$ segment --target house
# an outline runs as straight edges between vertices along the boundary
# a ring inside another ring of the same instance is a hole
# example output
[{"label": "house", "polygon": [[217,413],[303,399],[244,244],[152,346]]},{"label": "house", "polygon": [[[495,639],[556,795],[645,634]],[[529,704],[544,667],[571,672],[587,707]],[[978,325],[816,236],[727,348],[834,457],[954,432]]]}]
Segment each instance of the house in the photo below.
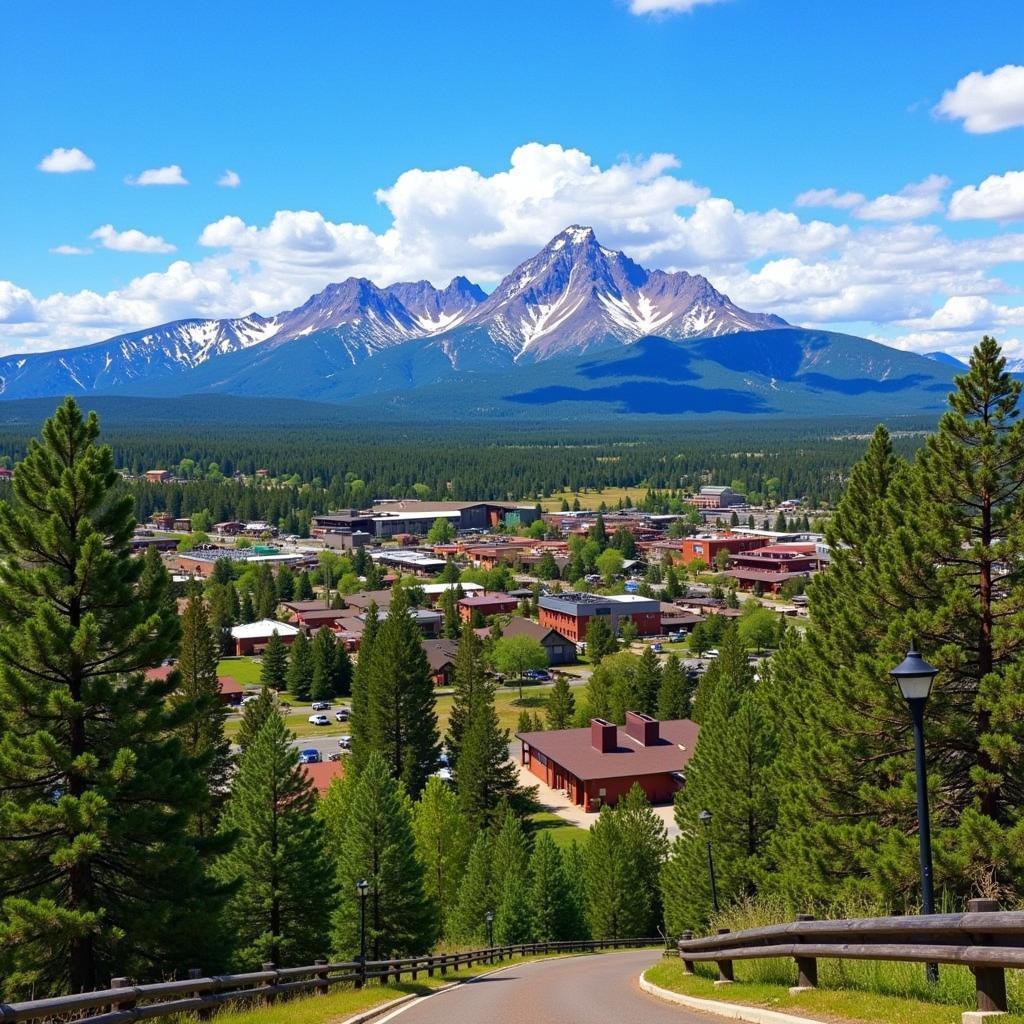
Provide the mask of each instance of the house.
[{"label": "house", "polygon": [[516,615],[502,628],[502,636],[507,637],[523,635],[528,636],[540,643],[547,653],[549,666],[572,664],[576,662],[577,652],[575,644],[567,637],[552,628]]},{"label": "house", "polygon": [[219,534],[229,536],[236,536],[242,532],[244,524],[237,521],[225,521],[214,524],[213,530]]},{"label": "house", "polygon": [[339,609],[324,608],[322,602],[318,608],[299,611],[294,613],[294,619],[295,623],[305,628],[307,633],[313,633],[323,627],[333,628],[344,618],[352,617],[352,610],[347,608]]},{"label": "house", "polygon": [[13,476],[13,471],[9,468],[0,466],[0,480],[11,480]]},{"label": "house", "polygon": [[518,609],[518,600],[510,595],[502,593],[489,593],[485,593],[463,598],[458,602],[459,616],[462,621],[470,621],[473,616],[477,612],[486,618],[495,615],[512,613]]},{"label": "house", "polygon": [[169,470],[161,469],[153,469],[145,472],[144,476],[147,482],[154,483],[167,483],[171,481],[172,475]]},{"label": "house", "polygon": [[420,643],[430,665],[434,685],[439,687],[452,685],[458,648],[457,641],[446,639],[436,640],[425,640]]},{"label": "house", "polygon": [[178,517],[173,520],[172,526],[175,531],[187,533],[192,533],[192,522],[191,517]]},{"label": "house", "polygon": [[153,527],[162,530],[170,530],[174,527],[175,518],[171,513],[165,512],[155,512],[150,516],[150,521]]},{"label": "house", "polygon": [[218,676],[218,694],[221,701],[224,705],[235,707],[240,705],[245,692],[243,686],[231,676]]},{"label": "house", "polygon": [[236,655],[241,656],[261,653],[275,631],[285,645],[290,645],[300,630],[293,624],[267,619],[232,627],[231,633],[236,649]]},{"label": "house", "polygon": [[521,764],[548,787],[565,792],[572,802],[588,811],[596,811],[604,804],[613,805],[637,782],[653,804],[670,801],[685,781],[685,769],[694,751],[699,733],[697,724],[687,719],[660,721],[644,714],[628,711],[625,726],[617,726],[602,719],[592,719],[589,728],[516,733],[521,742]]},{"label": "house", "polygon": [[557,631],[575,644],[585,641],[587,628],[593,617],[605,618],[613,634],[617,634],[625,619],[631,619],[639,636],[652,636],[661,634],[661,603],[657,600],[629,594],[604,596],[581,592],[546,595],[539,597],[539,624]]}]

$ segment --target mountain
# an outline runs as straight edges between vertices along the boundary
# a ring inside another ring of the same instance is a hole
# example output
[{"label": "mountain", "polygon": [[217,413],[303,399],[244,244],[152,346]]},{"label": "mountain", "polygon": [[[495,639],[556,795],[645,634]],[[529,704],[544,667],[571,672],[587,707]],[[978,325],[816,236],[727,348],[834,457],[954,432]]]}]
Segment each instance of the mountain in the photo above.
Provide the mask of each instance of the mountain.
[{"label": "mountain", "polygon": [[700,275],[646,270],[621,253],[602,247],[589,227],[571,226],[557,235],[541,251],[505,277],[491,295],[467,316],[458,333],[463,336],[481,334],[512,352],[517,360],[542,360],[563,352],[580,352],[608,342],[630,343],[650,334],[672,339],[688,339],[789,326],[780,317],[743,311]]},{"label": "mountain", "polygon": [[940,351],[934,351],[932,352],[924,353],[925,358],[931,359],[949,366],[953,367],[959,371],[964,371],[968,369],[968,365],[961,360],[947,353]]}]

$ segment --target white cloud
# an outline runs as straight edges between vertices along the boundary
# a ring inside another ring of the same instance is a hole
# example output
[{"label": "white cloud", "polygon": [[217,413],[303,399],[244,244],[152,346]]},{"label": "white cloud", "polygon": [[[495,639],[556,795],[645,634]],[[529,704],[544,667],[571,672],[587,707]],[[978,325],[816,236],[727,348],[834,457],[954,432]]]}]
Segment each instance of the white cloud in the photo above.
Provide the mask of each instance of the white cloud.
[{"label": "white cloud", "polygon": [[849,191],[840,193],[834,188],[808,190],[798,195],[794,201],[794,205],[798,207],[829,207],[837,209],[851,209],[865,202],[865,196],[861,193]]},{"label": "white cloud", "polygon": [[640,15],[649,14],[664,14],[687,13],[699,6],[709,5],[721,2],[723,0],[629,0],[629,9],[631,13]]},{"label": "white cloud", "polygon": [[1001,175],[991,175],[976,186],[967,186],[956,191],[951,198],[949,206],[949,219],[954,220],[983,219],[1010,220],[1024,217],[1024,171],[1011,171]]},{"label": "white cloud", "polygon": [[126,253],[169,253],[175,251],[175,246],[165,241],[162,237],[147,235],[136,229],[117,231],[111,224],[106,224],[93,231],[90,236],[101,244],[103,248]]},{"label": "white cloud", "polygon": [[899,222],[918,219],[942,211],[942,194],[950,183],[949,178],[932,174],[920,182],[907,184],[898,193],[881,195],[869,200],[862,193],[850,191],[840,192],[833,188],[807,190],[797,196],[793,204],[798,207],[828,207],[850,211],[857,219]]},{"label": "white cloud", "polygon": [[[849,222],[836,224],[785,209],[747,210],[680,175],[678,159],[669,153],[622,159],[603,167],[579,149],[532,143],[516,148],[506,168],[487,175],[465,166],[439,170],[410,169],[376,194],[390,222],[380,231],[314,210],[280,210],[262,224],[229,215],[204,226],[198,240],[210,253],[198,261],[179,260],[104,294],[93,291],[35,297],[12,283],[0,287],[0,350],[46,349],[82,343],[186,316],[235,316],[257,311],[268,314],[296,306],[329,282],[362,275],[381,284],[425,278],[442,285],[459,273],[486,285],[492,285],[569,223],[591,224],[605,247],[622,249],[645,266],[702,273],[745,308],[778,313],[791,322],[893,336],[911,348],[957,332],[947,324],[970,322],[961,332],[1010,327],[1024,298],[998,275],[1014,264],[1024,264],[1024,232],[986,229],[979,237],[947,236],[942,223],[860,219],[860,208],[874,203],[877,212],[909,216],[940,202],[945,180],[934,177],[873,199],[827,189],[804,195],[804,204],[841,201]],[[129,235],[106,224],[100,241],[130,248]],[[138,234],[134,241],[149,253],[169,243]]]},{"label": "white cloud", "polygon": [[61,255],[89,255],[92,251],[92,249],[80,247],[72,245],[62,244],[49,249],[50,253]]},{"label": "white cloud", "polygon": [[240,187],[241,179],[237,172],[227,168],[217,181],[217,185],[221,187],[234,188]]},{"label": "white cloud", "polygon": [[166,167],[147,169],[136,176],[128,176],[125,180],[127,184],[139,186],[183,186],[189,184],[179,165],[170,165]]},{"label": "white cloud", "polygon": [[934,112],[940,116],[963,121],[965,131],[977,134],[986,134],[1024,125],[1024,66],[1006,64],[990,74],[975,71],[960,79],[954,88],[945,92]]},{"label": "white cloud", "polygon": [[65,148],[57,147],[44,157],[37,166],[39,170],[48,173],[69,173],[90,171],[95,168],[95,163],[79,148]]}]

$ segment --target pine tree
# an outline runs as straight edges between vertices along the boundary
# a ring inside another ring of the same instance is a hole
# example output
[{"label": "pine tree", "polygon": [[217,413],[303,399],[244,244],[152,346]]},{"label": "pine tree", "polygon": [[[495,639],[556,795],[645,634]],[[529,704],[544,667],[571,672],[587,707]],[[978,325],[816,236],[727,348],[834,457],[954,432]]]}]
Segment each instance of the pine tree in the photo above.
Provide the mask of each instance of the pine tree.
[{"label": "pine tree", "polygon": [[584,855],[587,902],[586,915],[590,933],[597,939],[639,936],[650,915],[650,893],[642,886],[639,868],[622,838],[619,822],[611,808],[605,804],[590,829]]},{"label": "pine tree", "polygon": [[354,672],[352,661],[344,643],[339,641],[335,643],[333,665],[333,689],[335,696],[347,697],[351,695]]},{"label": "pine tree", "polygon": [[541,833],[536,839],[530,861],[530,886],[528,902],[533,940],[541,942],[559,941],[573,938],[573,915],[561,853],[549,834]]},{"label": "pine tree", "polygon": [[493,840],[488,832],[480,831],[473,843],[458,891],[457,899],[448,923],[449,933],[447,937],[466,945],[481,946],[487,939],[485,913],[494,911],[491,890],[491,851]]},{"label": "pine tree", "polygon": [[139,580],[139,587],[144,593],[162,593],[163,610],[170,614],[177,615],[177,606],[173,593],[169,574],[156,547],[150,546],[145,549],[143,557],[143,568]]},{"label": "pine tree", "polygon": [[261,662],[261,683],[268,688],[277,692],[284,690],[287,684],[288,666],[288,652],[276,629],[272,633],[263,652]]},{"label": "pine tree", "polygon": [[547,700],[546,713],[546,720],[548,729],[567,729],[572,727],[575,716],[576,708],[575,699],[566,676],[560,674],[556,679]]},{"label": "pine tree", "polygon": [[251,593],[247,589],[243,591],[240,602],[239,616],[241,623],[248,623],[256,620],[256,614]]},{"label": "pine tree", "polygon": [[692,702],[694,686],[689,674],[675,654],[670,654],[667,658],[662,670],[662,678],[658,696],[657,717],[664,720],[671,720],[689,718],[692,712]]},{"label": "pine tree", "polygon": [[359,953],[360,908],[355,882],[365,880],[369,886],[365,909],[368,958],[377,960],[425,953],[431,949],[436,936],[437,909],[425,894],[423,866],[416,855],[409,800],[401,783],[392,778],[389,764],[379,752],[370,754],[353,787],[346,817],[344,843],[339,853],[337,879],[340,898],[334,917],[333,944],[337,955],[347,958]]},{"label": "pine tree", "polygon": [[662,671],[658,657],[654,652],[652,645],[645,645],[637,666],[635,682],[637,705],[627,710],[639,711],[653,716],[657,714],[658,706],[658,700],[662,679]]},{"label": "pine tree", "polygon": [[273,619],[275,614],[278,601],[276,588],[273,573],[268,564],[263,563],[257,572],[256,586],[253,603],[255,618],[260,619]]},{"label": "pine tree", "polygon": [[348,760],[350,771],[359,772],[369,758],[371,743],[369,727],[369,680],[376,637],[379,629],[378,607],[372,601],[367,610],[359,646],[358,657],[353,676],[350,727],[352,752]]},{"label": "pine tree", "polygon": [[663,591],[665,598],[669,601],[673,601],[682,595],[682,589],[677,572],[674,566],[671,565],[666,568],[664,579],[665,581]]},{"label": "pine tree", "polygon": [[303,570],[298,579],[295,591],[295,600],[304,601],[314,600],[314,592],[308,571]]},{"label": "pine tree", "polygon": [[668,854],[669,846],[665,825],[659,816],[652,810],[646,794],[640,785],[634,782],[625,796],[618,801],[614,810],[623,846],[635,864],[644,890],[649,894],[650,903],[649,916],[640,929],[639,935],[655,935],[662,922],[662,906],[659,887],[659,882],[662,866]]},{"label": "pine tree", "polygon": [[230,743],[225,737],[226,710],[220,698],[217,667],[219,659],[219,650],[209,623],[207,605],[197,590],[190,597],[181,618],[181,637],[177,670],[179,683],[174,700],[192,704],[180,733],[182,744],[189,758],[204,766],[208,806],[195,818],[194,827],[199,836],[211,835],[215,830],[216,822],[227,792],[231,764]]},{"label": "pine tree", "polygon": [[605,618],[598,616],[592,616],[587,626],[586,635],[586,654],[592,665],[598,665],[604,657],[617,651],[618,645]]},{"label": "pine tree", "polygon": [[452,704],[446,738],[446,748],[457,779],[458,762],[464,734],[475,702],[490,686],[486,673],[483,658],[483,644],[468,622],[463,623],[455,661]]},{"label": "pine tree", "polygon": [[396,778],[403,782],[410,794],[415,797],[422,791],[427,779],[437,769],[440,748],[432,680],[418,627],[408,612],[408,602],[404,587],[395,588],[388,616],[381,624],[373,644],[367,691],[367,727],[370,749],[380,752]]},{"label": "pine tree", "polygon": [[314,636],[311,647],[311,663],[312,669],[310,695],[314,701],[325,701],[335,696],[335,687],[337,680],[336,657],[336,643],[332,631],[326,627],[321,627]]},{"label": "pine tree", "polygon": [[591,937],[587,921],[586,870],[584,851],[586,841],[574,840],[561,849],[566,886],[567,909],[568,915],[567,932],[569,938],[587,939]]},{"label": "pine tree", "polygon": [[443,636],[448,639],[458,639],[460,632],[460,620],[458,612],[458,601],[455,588],[451,587],[443,592],[440,603],[443,616]]},{"label": "pine tree", "polygon": [[141,583],[145,562],[130,557],[133,497],[121,491],[110,448],[96,444],[100,427],[94,413],[85,419],[73,399],[66,399],[13,473],[13,504],[0,502],[0,837],[0,944],[6,962],[0,993],[13,997],[101,988],[113,974],[145,975],[170,970],[203,950],[220,892],[204,876],[200,853],[211,847],[187,828],[208,804],[203,765],[185,756],[178,736],[194,709],[165,703],[177,680],[147,680],[142,673],[176,653],[179,622],[168,610],[165,573]]},{"label": "pine tree", "polygon": [[255,701],[250,701],[245,705],[236,741],[243,754],[259,734],[267,719],[271,717],[280,717],[274,694],[268,687],[264,685]]},{"label": "pine tree", "polygon": [[286,683],[287,689],[293,698],[302,701],[310,700],[313,670],[310,645],[304,632],[300,630],[296,635],[288,650],[288,664],[286,676]]},{"label": "pine tree", "polygon": [[309,963],[327,952],[332,885],[331,868],[324,851],[324,828],[316,809],[316,793],[298,760],[298,753],[279,714],[268,717],[244,753],[223,815],[222,830],[238,836],[232,850],[217,861],[214,873],[225,882],[238,884],[225,909],[224,918],[234,946],[234,964],[240,969],[255,969],[265,961],[286,965]]},{"label": "pine tree", "polygon": [[529,843],[520,819],[510,808],[506,807],[492,850],[491,864],[492,878],[492,902],[495,908],[493,925],[494,939],[499,946],[531,941],[531,917],[529,903],[525,897],[530,888],[529,861]]},{"label": "pine tree", "polygon": [[428,899],[438,908],[438,934],[444,936],[449,934],[449,919],[454,910],[460,881],[465,870],[472,839],[468,823],[459,808],[457,797],[449,785],[437,778],[430,778],[414,809],[413,828],[418,856],[424,867],[424,888]]}]

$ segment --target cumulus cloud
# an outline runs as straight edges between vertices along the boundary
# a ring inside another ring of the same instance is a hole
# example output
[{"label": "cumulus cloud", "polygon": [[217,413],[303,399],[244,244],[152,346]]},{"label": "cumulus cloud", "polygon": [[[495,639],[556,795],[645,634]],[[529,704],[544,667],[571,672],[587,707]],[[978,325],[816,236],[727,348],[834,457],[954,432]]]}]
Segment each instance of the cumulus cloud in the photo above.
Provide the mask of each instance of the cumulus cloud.
[{"label": "cumulus cloud", "polygon": [[90,158],[79,148],[65,148],[57,147],[44,157],[37,166],[37,169],[46,173],[70,173],[92,171],[95,167],[94,161]]},{"label": "cumulus cloud", "polygon": [[165,167],[146,169],[136,176],[128,176],[125,180],[127,184],[138,186],[183,186],[189,184],[179,165],[170,165]]},{"label": "cumulus cloud", "polygon": [[240,187],[241,179],[237,172],[227,168],[217,180],[217,185],[221,187],[234,188]]},{"label": "cumulus cloud", "polygon": [[967,186],[956,191],[951,198],[948,216],[953,220],[984,219],[1007,220],[1024,218],[1024,171],[1011,171],[1001,175],[991,175],[976,186]]},{"label": "cumulus cloud", "polygon": [[793,201],[796,207],[829,207],[842,210],[849,210],[856,217],[863,220],[897,221],[909,221],[929,216],[942,210],[942,194],[951,182],[947,177],[932,174],[920,182],[907,184],[896,193],[880,195],[869,200],[862,193],[850,191],[840,192],[834,188],[814,189],[803,192]]},{"label": "cumulus cloud", "polygon": [[117,230],[110,224],[106,224],[93,231],[90,237],[98,241],[103,248],[115,251],[129,253],[169,253],[175,251],[175,247],[160,236],[147,235],[137,229]]},{"label": "cumulus cloud", "polygon": [[722,0],[629,0],[629,9],[631,13],[640,15],[651,14],[671,14],[689,12],[700,6],[709,5],[722,2]]},{"label": "cumulus cloud", "polygon": [[[390,222],[380,231],[314,210],[280,210],[264,223],[229,215],[205,225],[198,239],[209,255],[195,261],[179,260],[105,294],[89,291],[36,298],[11,283],[0,294],[0,347],[6,351],[77,344],[186,316],[234,316],[293,308],[329,282],[362,275],[381,284],[425,278],[441,286],[457,273],[491,286],[571,222],[592,225],[604,246],[623,250],[645,266],[702,273],[745,308],[778,314],[795,323],[887,333],[924,344],[923,337],[955,332],[941,325],[964,311],[963,305],[941,310],[949,297],[972,303],[979,332],[986,317],[1009,323],[1021,301],[998,275],[1006,266],[1024,262],[1024,232],[986,231],[982,237],[949,237],[938,222],[916,222],[911,218],[940,203],[946,182],[936,176],[876,198],[824,189],[802,195],[801,207],[825,203],[846,211],[848,223],[833,223],[784,209],[748,210],[683,176],[678,158],[668,153],[621,159],[603,167],[579,149],[530,143],[514,150],[507,167],[488,175],[465,166],[438,170],[408,170],[376,194]],[[169,243],[137,233],[143,252]],[[130,235],[105,224],[101,244]],[[858,212],[868,204],[891,219],[863,219]]]},{"label": "cumulus cloud", "polygon": [[960,79],[952,90],[946,91],[934,111],[938,116],[962,121],[966,131],[977,134],[986,134],[1024,125],[1024,66],[1006,64],[988,75],[977,70]]},{"label": "cumulus cloud", "polygon": [[61,255],[87,255],[93,251],[88,248],[65,244],[61,244],[50,249],[50,253]]}]

